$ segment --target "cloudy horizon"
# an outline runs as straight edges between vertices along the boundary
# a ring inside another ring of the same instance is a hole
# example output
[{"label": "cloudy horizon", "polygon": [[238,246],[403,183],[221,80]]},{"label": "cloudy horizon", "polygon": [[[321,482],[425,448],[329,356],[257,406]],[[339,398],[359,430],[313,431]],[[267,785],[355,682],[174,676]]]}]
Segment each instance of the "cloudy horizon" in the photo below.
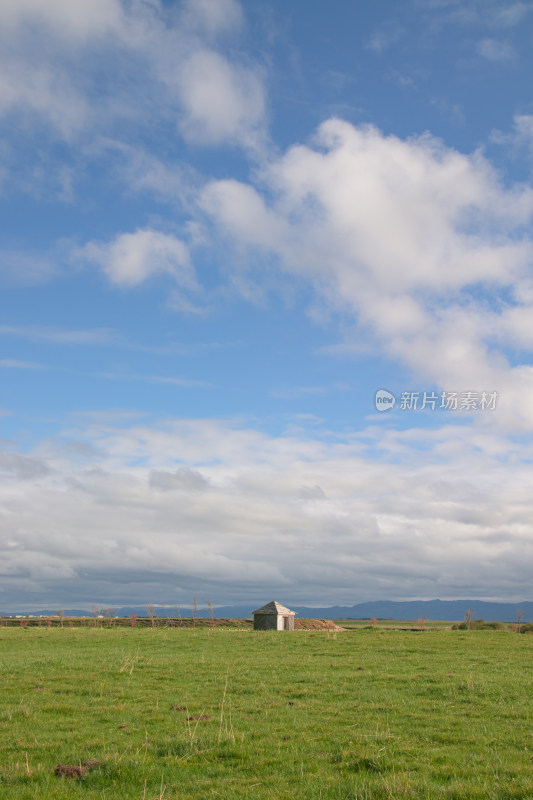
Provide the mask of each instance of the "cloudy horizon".
[{"label": "cloudy horizon", "polygon": [[[1,285],[0,610],[157,604],[190,606],[193,598],[220,606],[274,597],[289,605],[349,605],[370,600],[478,598],[514,602],[533,598],[530,577],[533,564],[533,105],[528,79],[532,69],[533,3],[469,0],[385,2],[377,8],[340,1],[333,12],[321,4],[220,0],[5,0],[0,9],[0,120]],[[387,410],[375,400],[379,390],[392,399]]]}]

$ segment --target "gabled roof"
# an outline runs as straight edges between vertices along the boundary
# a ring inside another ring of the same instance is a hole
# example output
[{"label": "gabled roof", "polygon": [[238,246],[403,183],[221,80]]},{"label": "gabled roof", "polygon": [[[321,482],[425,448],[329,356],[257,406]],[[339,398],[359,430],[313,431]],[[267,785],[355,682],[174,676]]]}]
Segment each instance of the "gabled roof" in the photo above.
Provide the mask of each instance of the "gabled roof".
[{"label": "gabled roof", "polygon": [[297,612],[292,611],[275,601],[271,601],[262,607],[250,613],[253,614],[259,613],[266,614],[296,614]]}]

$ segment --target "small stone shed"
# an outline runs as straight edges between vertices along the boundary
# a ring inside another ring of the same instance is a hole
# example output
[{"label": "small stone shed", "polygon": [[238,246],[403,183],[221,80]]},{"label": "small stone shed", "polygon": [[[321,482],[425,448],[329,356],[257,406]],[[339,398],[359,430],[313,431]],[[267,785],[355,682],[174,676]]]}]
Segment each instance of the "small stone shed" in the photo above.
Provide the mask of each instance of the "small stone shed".
[{"label": "small stone shed", "polygon": [[262,607],[252,612],[254,616],[254,630],[294,630],[294,619],[296,612],[292,611],[275,601],[271,601]]}]

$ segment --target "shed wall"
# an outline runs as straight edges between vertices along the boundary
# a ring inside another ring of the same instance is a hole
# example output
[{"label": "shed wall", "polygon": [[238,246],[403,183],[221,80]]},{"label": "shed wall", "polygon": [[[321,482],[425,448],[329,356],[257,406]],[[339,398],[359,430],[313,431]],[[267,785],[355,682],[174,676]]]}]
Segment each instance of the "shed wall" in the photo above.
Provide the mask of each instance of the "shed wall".
[{"label": "shed wall", "polygon": [[277,631],[290,630],[294,630],[294,614],[287,615],[283,615],[279,614],[277,618]]},{"label": "shed wall", "polygon": [[278,629],[278,616],[275,614],[254,614],[254,629],[259,630],[274,630]]}]

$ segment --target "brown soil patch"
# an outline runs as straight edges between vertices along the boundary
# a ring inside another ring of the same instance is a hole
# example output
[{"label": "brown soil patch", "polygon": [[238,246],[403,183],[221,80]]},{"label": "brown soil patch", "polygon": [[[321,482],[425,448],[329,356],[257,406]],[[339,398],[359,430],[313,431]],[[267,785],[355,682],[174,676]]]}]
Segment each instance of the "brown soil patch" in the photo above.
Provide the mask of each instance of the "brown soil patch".
[{"label": "brown soil patch", "polygon": [[121,725],[117,727],[119,727],[119,729],[126,729],[130,727],[127,725]]},{"label": "brown soil patch", "polygon": [[336,625],[332,620],[316,619],[304,619],[295,619],[295,630],[343,631],[345,629]]},{"label": "brown soil patch", "polygon": [[86,769],[80,765],[76,765],[58,764],[55,769],[55,775],[59,777],[77,778],[82,777],[86,773]]},{"label": "brown soil patch", "polygon": [[78,778],[83,777],[87,771],[100,767],[100,761],[92,759],[84,762],[78,765],[58,764],[55,769],[55,775],[59,777]]},{"label": "brown soil patch", "polygon": [[172,707],[171,705],[171,710],[176,710],[181,711],[186,710],[186,708],[185,706],[173,705]]},{"label": "brown soil patch", "polygon": [[213,717],[208,715],[200,715],[196,716],[191,716],[187,717],[188,722],[189,721],[209,721],[213,719]]},{"label": "brown soil patch", "polygon": [[100,762],[96,759],[92,759],[81,763],[83,764],[81,765],[88,770],[94,769],[99,767],[100,766]]}]

